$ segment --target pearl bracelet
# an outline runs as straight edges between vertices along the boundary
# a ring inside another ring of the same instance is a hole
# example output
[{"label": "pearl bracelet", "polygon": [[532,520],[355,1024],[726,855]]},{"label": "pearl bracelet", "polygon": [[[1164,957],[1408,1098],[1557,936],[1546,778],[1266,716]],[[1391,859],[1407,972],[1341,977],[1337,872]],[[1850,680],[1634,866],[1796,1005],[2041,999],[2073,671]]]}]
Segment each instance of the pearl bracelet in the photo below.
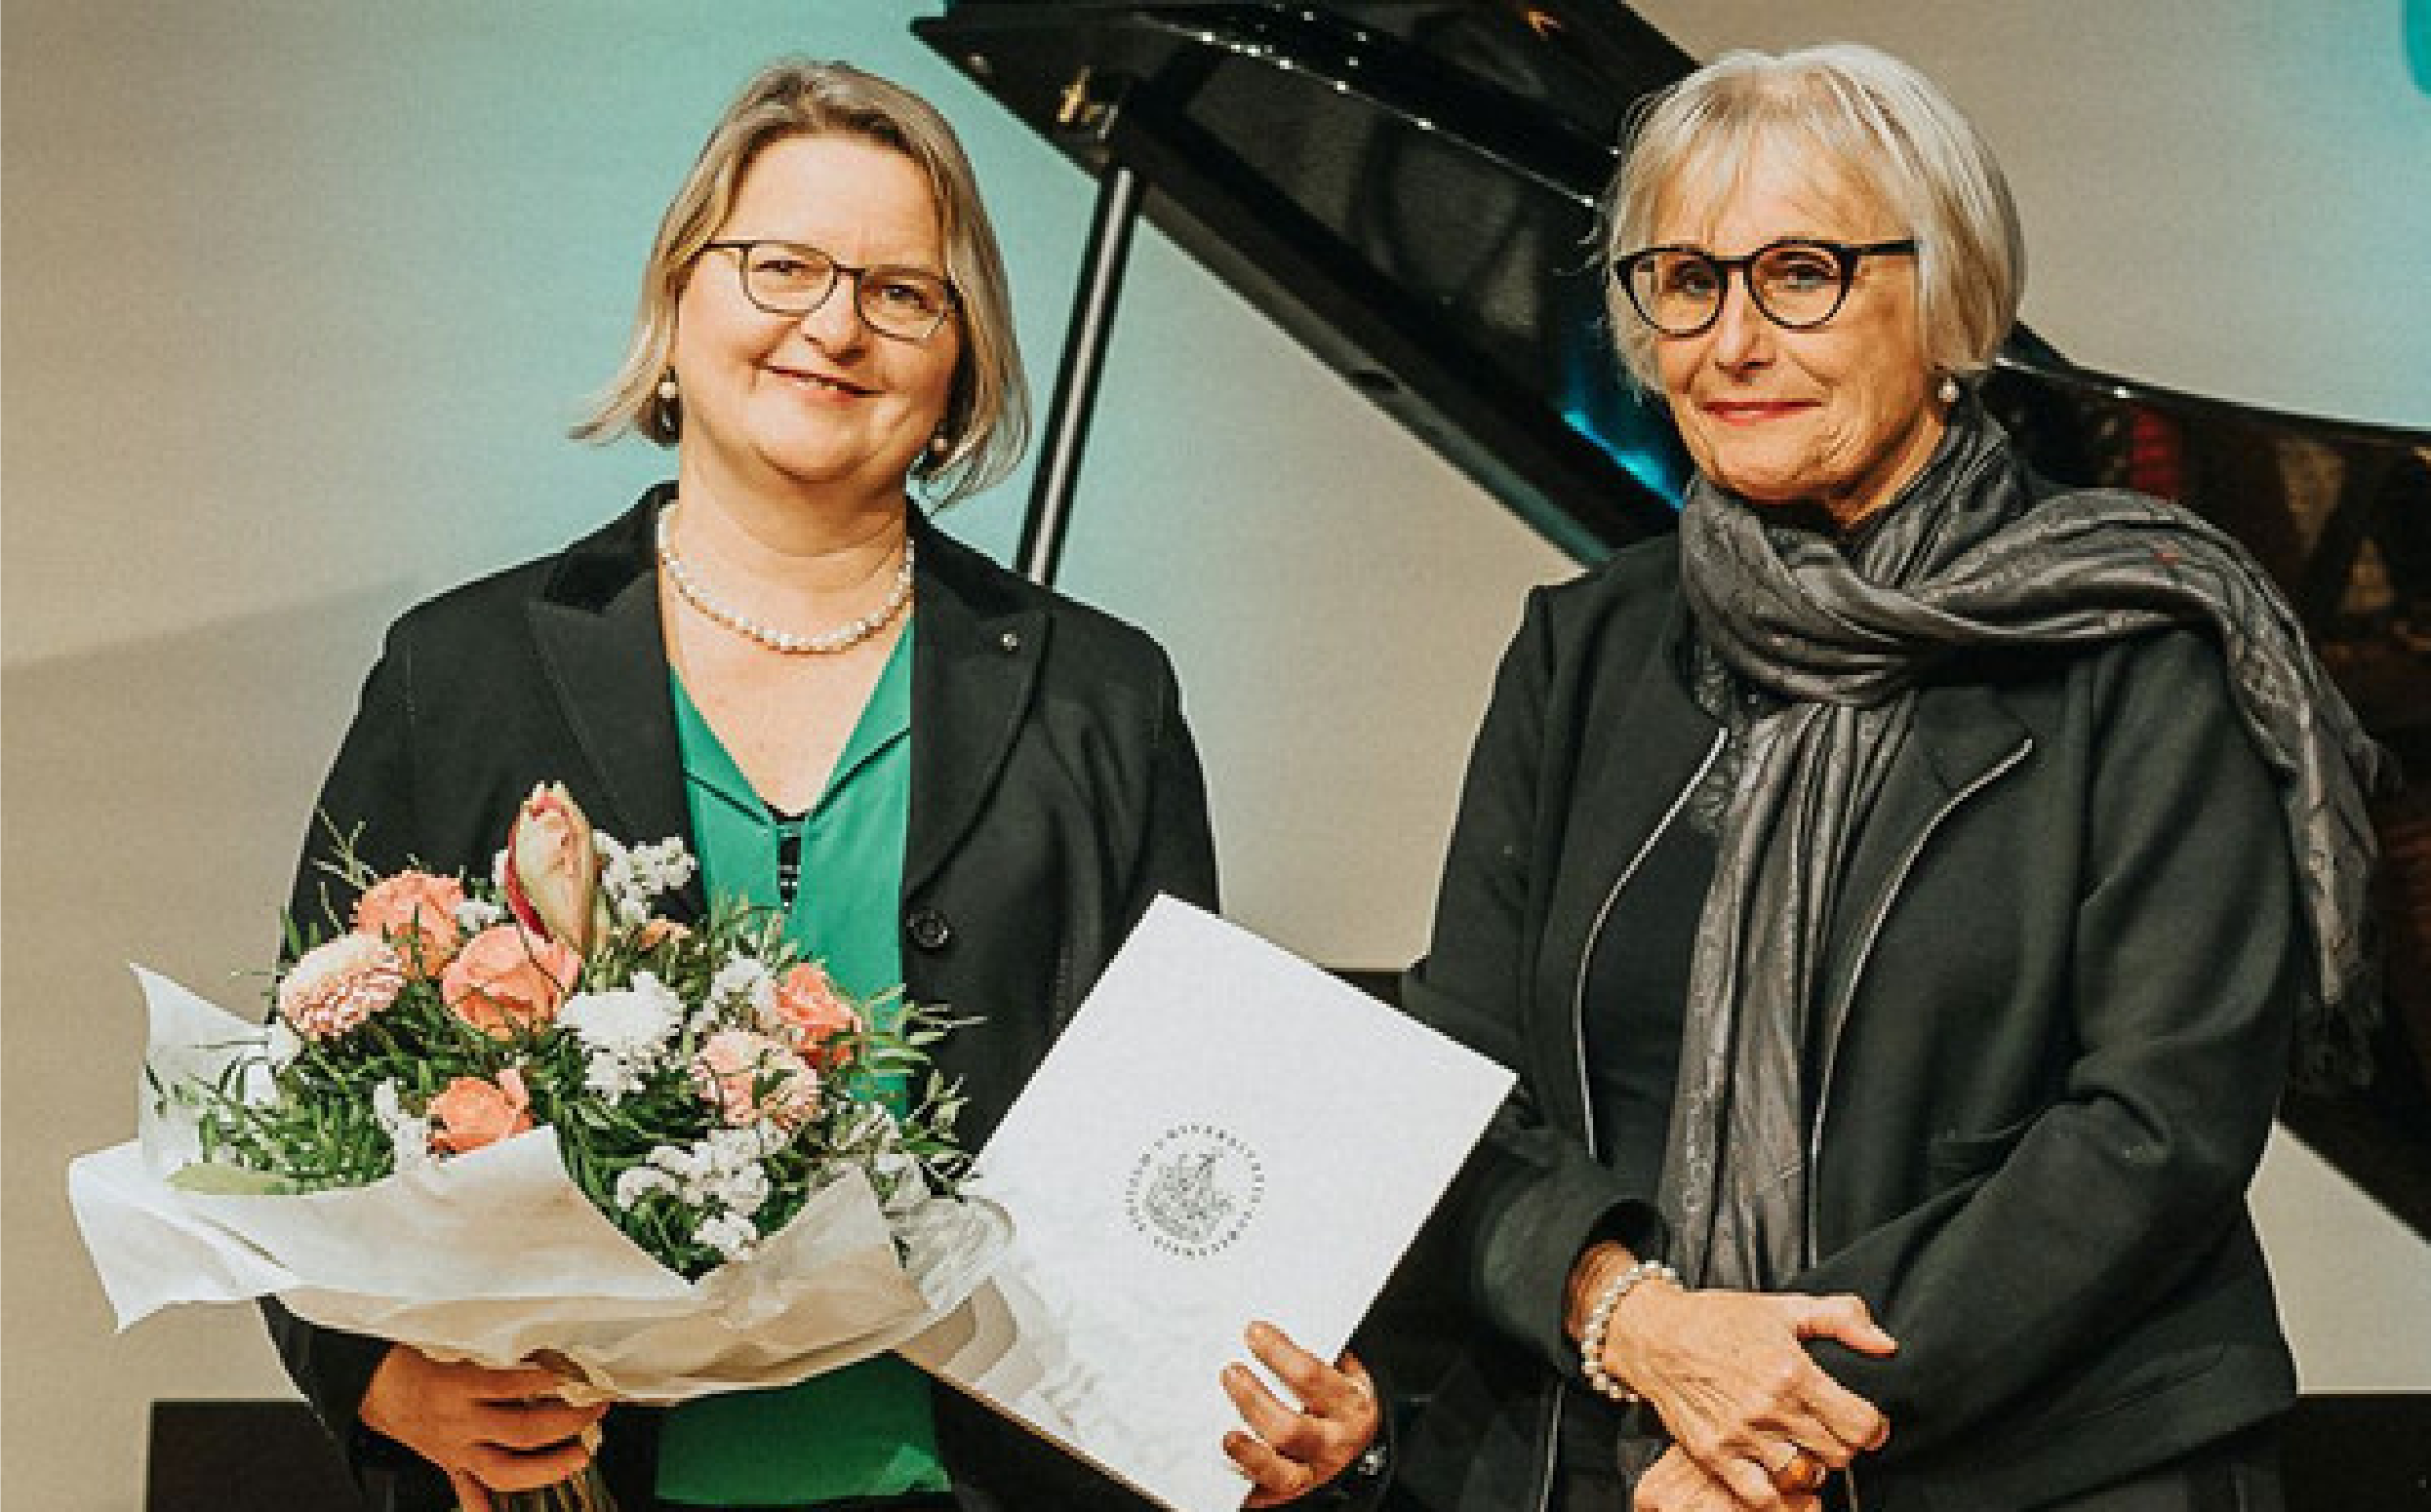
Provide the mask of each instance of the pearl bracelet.
[{"label": "pearl bracelet", "polygon": [[1602,1360],[1612,1315],[1622,1298],[1644,1281],[1660,1278],[1677,1286],[1680,1278],[1675,1268],[1659,1260],[1638,1260],[1602,1289],[1586,1315],[1578,1343],[1583,1373],[1590,1386],[1604,1397],[1625,1406],[1639,1402],[1640,1396],[1607,1371]]}]

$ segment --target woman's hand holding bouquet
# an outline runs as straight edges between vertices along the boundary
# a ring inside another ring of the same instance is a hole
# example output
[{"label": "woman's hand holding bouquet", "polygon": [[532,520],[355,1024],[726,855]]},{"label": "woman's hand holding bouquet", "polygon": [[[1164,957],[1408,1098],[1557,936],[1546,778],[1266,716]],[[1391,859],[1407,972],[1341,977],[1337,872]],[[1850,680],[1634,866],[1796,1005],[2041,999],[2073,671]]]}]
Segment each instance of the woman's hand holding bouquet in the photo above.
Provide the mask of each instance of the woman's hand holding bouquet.
[{"label": "woman's hand holding bouquet", "polygon": [[[976,1287],[1007,1236],[1001,1216],[953,1198],[955,1095],[927,1065],[943,1020],[890,994],[857,1002],[782,939],[781,919],[730,905],[687,926],[653,911],[694,867],[680,842],[627,848],[595,833],[562,787],[541,786],[524,803],[492,880],[368,872],[342,845],[337,878],[356,896],[346,931],[315,943],[296,935],[265,1031],[147,977],[155,1017],[144,1137],[79,1162],[71,1177],[81,1221],[124,1325],[167,1301],[229,1299],[270,1292],[312,1322],[395,1340],[361,1406],[361,1419],[450,1471],[461,1499],[547,1485],[589,1457],[582,1440],[608,1395],[658,1400],[796,1380],[888,1347]],[[606,1506],[592,1476],[503,1505]]]}]

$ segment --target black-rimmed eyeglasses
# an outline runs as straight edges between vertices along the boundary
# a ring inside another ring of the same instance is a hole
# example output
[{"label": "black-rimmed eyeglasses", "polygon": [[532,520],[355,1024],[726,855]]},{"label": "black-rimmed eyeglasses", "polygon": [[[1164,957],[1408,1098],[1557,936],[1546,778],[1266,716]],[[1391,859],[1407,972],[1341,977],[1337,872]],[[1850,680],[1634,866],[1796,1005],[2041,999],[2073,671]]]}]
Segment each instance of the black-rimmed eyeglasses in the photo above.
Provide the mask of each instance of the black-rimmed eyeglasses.
[{"label": "black-rimmed eyeglasses", "polygon": [[1738,258],[1723,258],[1690,245],[1649,247],[1614,259],[1611,268],[1638,314],[1654,330],[1673,337],[1696,336],[1715,324],[1726,298],[1730,273],[1739,272],[1756,308],[1774,324],[1790,330],[1809,330],[1831,319],[1843,305],[1860,263],[1867,257],[1915,254],[1918,244],[1910,238],[1856,245],[1794,237],[1775,241]]},{"label": "black-rimmed eyeglasses", "polygon": [[961,305],[951,282],[941,275],[916,267],[884,265],[859,267],[844,264],[822,250],[801,243],[771,240],[725,241],[706,243],[702,251],[733,251],[745,297],[757,307],[774,314],[801,317],[820,308],[843,278],[852,280],[856,306],[864,322],[880,336],[917,343],[929,339]]}]

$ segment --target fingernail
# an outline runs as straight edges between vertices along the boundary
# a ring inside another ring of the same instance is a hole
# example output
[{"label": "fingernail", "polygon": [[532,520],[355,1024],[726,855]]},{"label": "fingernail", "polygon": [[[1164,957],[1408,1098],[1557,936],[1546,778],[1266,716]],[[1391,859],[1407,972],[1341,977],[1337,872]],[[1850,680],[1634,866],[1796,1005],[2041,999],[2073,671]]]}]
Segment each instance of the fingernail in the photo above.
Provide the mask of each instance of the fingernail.
[{"label": "fingernail", "polygon": [[1272,1325],[1262,1321],[1253,1321],[1245,1332],[1246,1338],[1253,1344],[1261,1344],[1269,1341],[1276,1332]]}]

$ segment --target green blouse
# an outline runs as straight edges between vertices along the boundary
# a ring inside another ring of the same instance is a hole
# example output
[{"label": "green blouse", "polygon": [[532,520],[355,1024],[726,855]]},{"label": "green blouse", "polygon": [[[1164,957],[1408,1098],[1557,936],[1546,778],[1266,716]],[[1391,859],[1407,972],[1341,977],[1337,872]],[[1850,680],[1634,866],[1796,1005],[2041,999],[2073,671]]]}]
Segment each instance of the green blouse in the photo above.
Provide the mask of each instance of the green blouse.
[{"label": "green blouse", "polygon": [[[695,848],[708,894],[780,907],[779,859],[784,840],[799,836],[799,885],[785,918],[787,939],[823,963],[842,987],[860,997],[901,981],[898,912],[909,790],[911,626],[905,626],[815,808],[797,818],[776,815],[753,789],[678,679],[670,674]],[[897,1356],[886,1355],[789,1388],[703,1397],[667,1412],[661,1428],[658,1490],[669,1501],[723,1507],[786,1505],[943,1490],[948,1482],[937,1453],[926,1376]]]}]

